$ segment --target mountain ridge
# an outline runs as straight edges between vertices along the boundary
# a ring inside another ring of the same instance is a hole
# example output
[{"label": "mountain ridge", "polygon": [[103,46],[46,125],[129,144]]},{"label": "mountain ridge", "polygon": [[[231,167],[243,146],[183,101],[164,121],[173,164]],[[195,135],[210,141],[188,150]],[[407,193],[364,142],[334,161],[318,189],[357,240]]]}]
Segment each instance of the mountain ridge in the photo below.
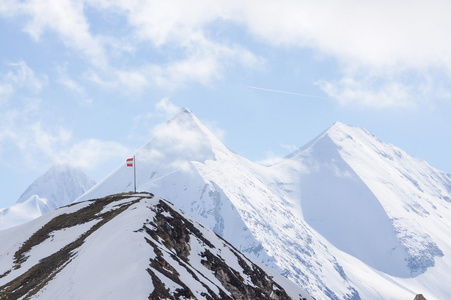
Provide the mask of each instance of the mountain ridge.
[{"label": "mountain ridge", "polygon": [[0,297],[52,299],[76,298],[89,299],[148,299],[305,299],[312,299],[306,292],[282,276],[251,261],[222,239],[189,216],[177,209],[172,204],[149,193],[127,193],[113,195],[100,199],[77,203],[54,211],[29,223],[25,231],[20,228],[11,228],[0,232],[0,237],[13,239],[13,243],[0,245],[1,253],[6,253],[0,257]]},{"label": "mountain ridge", "polygon": [[[228,149],[186,108],[168,122],[157,127],[152,138],[135,153],[138,190],[152,192],[174,203],[176,207],[188,213],[227,240],[239,250],[253,259],[273,268],[307,289],[310,294],[320,299],[409,299],[422,292],[429,299],[445,299],[451,297],[450,291],[441,282],[451,278],[446,271],[451,265],[447,258],[451,253],[451,247],[448,240],[451,216],[449,208],[451,193],[451,177],[417,158],[413,158],[397,147],[383,142],[368,131],[338,122],[308,143],[271,166],[263,166],[252,162]],[[124,162],[76,201],[104,197],[109,194],[133,190],[133,168],[127,168]]]},{"label": "mountain ridge", "polygon": [[[345,278],[336,260],[315,232],[311,231],[294,208],[296,204],[282,193],[268,188],[272,175],[268,173],[269,181],[256,173],[261,167],[230,151],[189,111],[183,110],[173,118],[158,128],[151,139],[133,155],[136,159],[137,189],[150,191],[172,201],[179,208],[188,213],[219,234],[243,253],[283,273],[300,285],[310,282],[316,282],[310,286],[319,295],[325,295],[332,298],[351,297],[357,293]],[[76,201],[80,201],[103,196],[108,193],[123,192],[133,189],[133,180],[132,169],[122,164],[97,185]],[[343,284],[334,291],[329,289],[324,281],[325,276]],[[312,259],[315,251],[323,252],[323,257]],[[298,264],[301,252],[303,264]],[[282,254],[279,249],[287,248],[287,242],[289,246]],[[325,264],[327,271],[320,271]]]},{"label": "mountain ridge", "polygon": [[[149,141],[134,154],[136,161],[137,189],[149,191],[172,201],[180,208],[219,233],[242,252],[247,255],[261,260],[277,269],[271,257],[266,254],[260,243],[255,239],[235,208],[223,191],[223,189],[200,174],[199,169],[200,164],[217,159],[233,159],[234,155],[188,110],[182,110],[173,118],[159,127]],[[98,184],[76,200],[77,202],[94,198],[99,198],[111,193],[126,192],[133,189],[133,168],[128,168],[122,163],[114,171]],[[163,182],[171,182],[167,185],[161,183]]]}]

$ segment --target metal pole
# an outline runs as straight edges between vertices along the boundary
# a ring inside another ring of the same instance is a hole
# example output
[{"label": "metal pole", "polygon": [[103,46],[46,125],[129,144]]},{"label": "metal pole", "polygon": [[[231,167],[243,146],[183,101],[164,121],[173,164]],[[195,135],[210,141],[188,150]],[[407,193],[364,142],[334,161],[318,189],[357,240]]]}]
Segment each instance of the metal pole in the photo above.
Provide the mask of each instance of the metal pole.
[{"label": "metal pole", "polygon": [[136,194],[136,159],[134,155],[133,159],[134,165],[133,163],[134,169],[134,191]]}]

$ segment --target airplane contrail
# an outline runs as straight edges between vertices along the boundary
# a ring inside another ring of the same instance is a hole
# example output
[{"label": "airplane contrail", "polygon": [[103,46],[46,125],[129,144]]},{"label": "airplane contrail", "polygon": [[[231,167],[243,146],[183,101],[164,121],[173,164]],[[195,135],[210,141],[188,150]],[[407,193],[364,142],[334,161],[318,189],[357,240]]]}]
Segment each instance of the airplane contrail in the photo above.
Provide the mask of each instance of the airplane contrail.
[{"label": "airplane contrail", "polygon": [[306,94],[292,92],[279,90],[270,89],[258,87],[252,86],[246,86],[247,88],[259,90],[266,91],[270,92],[287,94],[294,95],[298,96],[315,98],[324,99],[331,99],[328,97],[318,96]]}]

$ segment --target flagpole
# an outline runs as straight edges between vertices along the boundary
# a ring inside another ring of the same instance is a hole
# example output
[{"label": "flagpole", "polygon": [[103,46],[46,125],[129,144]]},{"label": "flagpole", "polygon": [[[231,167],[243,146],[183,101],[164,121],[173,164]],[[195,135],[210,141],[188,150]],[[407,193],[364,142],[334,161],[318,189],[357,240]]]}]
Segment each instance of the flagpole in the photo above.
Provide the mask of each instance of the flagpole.
[{"label": "flagpole", "polygon": [[133,163],[134,169],[134,191],[136,194],[136,160],[134,155],[133,159],[134,165]]}]

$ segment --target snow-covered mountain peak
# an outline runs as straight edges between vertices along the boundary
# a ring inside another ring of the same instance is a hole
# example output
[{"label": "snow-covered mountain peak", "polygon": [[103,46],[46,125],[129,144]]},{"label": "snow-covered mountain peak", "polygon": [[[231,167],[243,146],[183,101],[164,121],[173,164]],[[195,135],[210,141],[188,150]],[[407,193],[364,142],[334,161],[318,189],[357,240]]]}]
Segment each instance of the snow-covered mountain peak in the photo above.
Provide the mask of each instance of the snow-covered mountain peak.
[{"label": "snow-covered mountain peak", "polygon": [[77,173],[81,170],[67,163],[57,163],[49,168],[49,170],[43,175],[50,176],[57,176],[64,173]]},{"label": "snow-covered mountain peak", "polygon": [[20,197],[17,203],[21,203],[25,202],[34,195],[37,195],[41,198],[45,198],[50,208],[55,209],[61,206],[66,205],[75,200],[78,196],[82,194],[95,184],[82,170],[67,164],[58,164],[53,166],[45,173],[34,181]]},{"label": "snow-covered mountain peak", "polygon": [[301,158],[305,156],[308,156],[310,152],[314,151],[317,153],[322,153],[325,155],[330,155],[331,151],[335,151],[336,149],[340,148],[345,144],[354,141],[353,135],[357,137],[366,134],[370,134],[365,130],[358,127],[353,127],[337,121],[331,126],[309,142],[300,148],[291,153],[285,157],[286,159]]},{"label": "snow-covered mountain peak", "polygon": [[[175,178],[183,174],[191,176],[197,173],[194,163],[203,163],[209,160],[214,160],[219,156],[223,157],[230,155],[230,152],[222,143],[189,109],[183,108],[172,118],[168,121],[156,127],[153,132],[153,137],[142,147],[134,154],[137,177],[137,185],[138,189],[143,190],[154,191],[153,188],[160,186],[161,182],[169,179],[179,181]],[[124,162],[101,182],[90,191],[76,201],[86,200],[107,195],[113,193],[133,190],[133,176],[132,169],[126,167]],[[160,195],[167,196],[165,192],[161,191]],[[114,184],[110,184],[113,180]]]},{"label": "snow-covered mountain peak", "polygon": [[[341,299],[366,299],[405,298],[418,288],[409,286],[421,282],[435,264],[441,264],[431,278],[435,278],[447,265],[441,258],[451,251],[447,237],[451,227],[447,220],[451,219],[451,213],[447,206],[451,200],[451,177],[432,168],[425,162],[411,157],[399,148],[383,142],[366,130],[337,122],[309,143],[269,168],[255,164],[229,151],[188,109],[182,109],[175,117],[155,130],[153,138],[136,153],[137,190],[155,193],[172,201],[176,207],[190,214],[230,242],[239,250],[282,272],[320,298]],[[101,182],[78,200],[86,200],[133,190],[133,168],[126,167],[125,162]],[[423,284],[419,284],[423,290],[431,290]],[[367,273],[373,274],[371,279],[365,278]],[[386,292],[387,284],[393,288]],[[329,290],[328,281],[334,287]]]},{"label": "snow-covered mountain peak", "polygon": [[166,165],[169,163],[186,163],[192,161],[204,161],[209,159],[213,159],[220,153],[228,152],[227,148],[223,145],[221,141],[186,108],[182,108],[171,120],[157,127],[154,131],[153,138],[136,153],[137,160],[144,161],[153,164],[162,164]]},{"label": "snow-covered mountain peak", "polygon": [[329,127],[326,131],[335,131],[333,130],[342,131],[347,131],[353,128],[357,128],[358,127],[351,126],[341,122],[337,121],[333,123],[333,125]]},{"label": "snow-covered mountain peak", "polygon": [[[323,244],[312,237],[315,233],[311,232],[300,218],[293,202],[285,196],[289,192],[283,189],[284,184],[273,190],[268,186],[280,183],[273,172],[255,164],[228,150],[191,112],[183,110],[172,119],[155,130],[153,138],[135,154],[136,180],[137,190],[152,192],[172,201],[176,207],[185,211],[234,245],[237,249],[255,259],[282,272],[300,284],[308,283],[318,295],[352,295],[356,292],[340,272],[336,261]],[[119,167],[101,182],[76,201],[80,201],[104,197],[109,194],[131,191],[135,188],[133,168],[126,167],[125,160]],[[314,278],[307,279],[307,273],[313,272],[307,265],[321,266],[330,270]],[[323,281],[326,275],[338,282],[342,282],[342,286],[335,291],[328,290]],[[308,263],[300,266],[298,261],[300,253],[305,253]],[[311,256],[316,250],[326,254],[319,260]]]},{"label": "snow-covered mountain peak", "polygon": [[193,113],[186,107],[182,107],[178,113],[179,114],[188,114],[194,117]]},{"label": "snow-covered mountain peak", "polygon": [[301,148],[303,150],[315,144],[325,138],[329,138],[337,147],[342,147],[352,143],[358,140],[363,140],[368,141],[373,139],[379,142],[380,141],[376,136],[364,129],[359,127],[353,126],[348,125],[340,122],[335,122],[334,124],[310,142]]},{"label": "snow-covered mountain peak", "polygon": [[51,167],[48,171],[33,182],[20,197],[15,205],[4,209],[0,209],[0,229],[8,228],[14,226],[27,222],[51,211],[59,207],[69,204],[85,192],[95,184],[83,171],[67,164],[59,164]]},{"label": "snow-covered mountain peak", "polygon": [[[155,129],[154,134],[150,141],[135,153],[136,182],[137,190],[156,193],[167,199],[171,199],[176,205],[216,231],[219,235],[229,240],[241,251],[253,255],[265,263],[270,264],[271,259],[265,252],[258,241],[254,238],[229,198],[224,192],[210,177],[221,171],[222,165],[227,169],[227,177],[236,177],[237,157],[222,144],[207,127],[200,122],[189,110],[183,109],[170,120]],[[134,169],[126,166],[125,161],[119,167],[76,201],[81,201],[103,197],[109,194],[131,191],[134,189]],[[223,163],[218,166],[219,170],[211,170],[210,163]],[[209,174],[204,174],[207,169]]]},{"label": "snow-covered mountain peak", "polygon": [[169,120],[167,121],[168,123],[173,122],[175,122],[183,120],[188,123],[190,119],[191,122],[196,122],[197,117],[196,119],[195,115],[188,109],[189,108],[183,107]]},{"label": "snow-covered mountain peak", "polygon": [[417,276],[435,264],[436,258],[442,256],[446,244],[439,245],[442,239],[432,224],[429,230],[425,224],[443,221],[443,216],[440,212],[448,211],[447,203],[451,189],[451,177],[433,168],[424,161],[412,157],[400,148],[383,142],[369,131],[337,122],[319,136],[286,158],[304,165],[306,170],[300,176],[302,210],[306,221],[338,248],[356,257],[376,269],[395,276],[404,277]]},{"label": "snow-covered mountain peak", "polygon": [[368,160],[377,161],[380,159],[385,161],[388,160],[392,162],[407,158],[421,162],[423,161],[411,157],[403,150],[393,145],[382,142],[378,137],[365,129],[359,127],[347,125],[340,122],[335,122],[334,124],[307,144],[287,156],[287,158],[293,158],[297,157],[301,159],[307,156],[314,152],[317,158],[333,160],[338,156],[352,160]]},{"label": "snow-covered mountain peak", "polygon": [[327,136],[329,136],[335,143],[339,144],[347,141],[351,141],[355,138],[356,138],[367,135],[371,135],[370,133],[365,130],[361,128],[348,125],[340,122],[335,122],[326,132]]}]

